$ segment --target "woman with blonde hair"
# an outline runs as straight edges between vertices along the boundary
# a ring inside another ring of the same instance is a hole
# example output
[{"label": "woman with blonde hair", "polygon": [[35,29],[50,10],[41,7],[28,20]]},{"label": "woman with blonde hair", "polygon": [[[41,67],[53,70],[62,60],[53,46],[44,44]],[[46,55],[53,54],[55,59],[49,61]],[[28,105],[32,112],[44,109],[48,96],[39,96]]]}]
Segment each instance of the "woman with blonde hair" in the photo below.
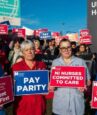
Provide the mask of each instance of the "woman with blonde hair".
[{"label": "woman with blonde hair", "polygon": [[35,50],[35,54],[42,54],[41,46],[40,45],[40,41],[38,40],[34,40]]}]

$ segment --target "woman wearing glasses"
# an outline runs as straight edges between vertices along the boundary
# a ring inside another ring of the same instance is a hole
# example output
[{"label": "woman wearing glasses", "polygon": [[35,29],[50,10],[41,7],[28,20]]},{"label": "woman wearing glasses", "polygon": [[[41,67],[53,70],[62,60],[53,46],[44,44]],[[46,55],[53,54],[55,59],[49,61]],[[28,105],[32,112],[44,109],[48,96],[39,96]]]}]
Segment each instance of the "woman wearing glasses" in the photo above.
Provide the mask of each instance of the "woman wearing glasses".
[{"label": "woman wearing glasses", "polygon": [[[53,115],[84,115],[85,104],[84,103],[84,93],[83,95],[84,88],[80,88],[60,87],[59,89],[59,87],[54,91],[53,106]],[[90,85],[91,83],[90,79],[90,75],[87,69],[87,67],[84,61],[85,60],[83,60],[72,55],[72,53],[71,42],[69,40],[65,39],[64,39],[60,41],[59,45],[60,57],[54,60],[52,64],[52,67],[59,66],[84,66],[86,69],[87,85]]]}]

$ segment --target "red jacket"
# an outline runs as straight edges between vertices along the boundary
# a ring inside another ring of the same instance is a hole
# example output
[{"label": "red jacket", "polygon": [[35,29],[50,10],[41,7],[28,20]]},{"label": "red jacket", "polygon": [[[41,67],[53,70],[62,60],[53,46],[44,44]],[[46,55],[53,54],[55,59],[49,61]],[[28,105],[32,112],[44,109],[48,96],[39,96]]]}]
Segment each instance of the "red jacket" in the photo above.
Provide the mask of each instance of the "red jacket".
[{"label": "red jacket", "polygon": [[[25,96],[19,96],[15,97],[14,106],[14,115],[44,115],[45,113],[46,105],[45,100],[46,102],[45,97],[44,95],[27,95]],[[15,71],[27,70],[31,70],[27,65],[25,62],[26,61],[22,61],[13,65],[12,69],[13,73]],[[42,62],[40,62],[36,61],[34,66],[33,69],[33,70],[38,69],[45,69],[46,67],[44,63]]]}]

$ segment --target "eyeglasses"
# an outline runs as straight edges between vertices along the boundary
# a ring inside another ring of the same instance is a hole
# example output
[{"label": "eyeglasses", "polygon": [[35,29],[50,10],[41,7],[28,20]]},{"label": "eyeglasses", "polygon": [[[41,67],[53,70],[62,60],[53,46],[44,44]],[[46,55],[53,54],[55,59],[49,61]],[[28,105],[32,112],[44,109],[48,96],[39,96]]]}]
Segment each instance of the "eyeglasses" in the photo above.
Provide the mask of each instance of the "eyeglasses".
[{"label": "eyeglasses", "polygon": [[61,50],[70,51],[71,51],[71,46],[67,46],[69,47],[60,47]]}]

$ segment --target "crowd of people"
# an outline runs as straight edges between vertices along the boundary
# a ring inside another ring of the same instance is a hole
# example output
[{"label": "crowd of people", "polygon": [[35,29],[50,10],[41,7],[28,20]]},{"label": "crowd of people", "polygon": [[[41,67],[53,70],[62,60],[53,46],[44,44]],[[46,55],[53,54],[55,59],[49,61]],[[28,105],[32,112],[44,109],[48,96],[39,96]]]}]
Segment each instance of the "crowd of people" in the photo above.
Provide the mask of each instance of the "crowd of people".
[{"label": "crowd of people", "polygon": [[96,110],[91,109],[91,103],[90,105],[91,100],[92,90],[92,83],[96,78],[96,61],[97,61],[96,57],[96,53],[91,51],[89,45],[83,44],[78,44],[75,42],[71,42],[67,39],[62,39],[59,44],[56,44],[56,43],[55,39],[45,40],[47,39],[41,40],[38,38],[33,37],[35,38],[32,39],[26,38],[26,40],[22,38],[20,38],[16,36],[13,40],[13,37],[8,44],[6,39],[0,38],[0,76],[4,76],[12,74],[11,75],[13,80],[14,78],[14,74],[13,76],[14,71],[37,70],[49,70],[49,75],[53,66],[84,66],[86,69],[86,87],[84,88],[65,88],[67,87],[58,88],[49,86],[49,93],[48,95],[44,95],[40,94],[35,95],[15,96],[15,98],[13,102],[4,105],[0,105],[0,115],[52,115],[96,115]]}]

